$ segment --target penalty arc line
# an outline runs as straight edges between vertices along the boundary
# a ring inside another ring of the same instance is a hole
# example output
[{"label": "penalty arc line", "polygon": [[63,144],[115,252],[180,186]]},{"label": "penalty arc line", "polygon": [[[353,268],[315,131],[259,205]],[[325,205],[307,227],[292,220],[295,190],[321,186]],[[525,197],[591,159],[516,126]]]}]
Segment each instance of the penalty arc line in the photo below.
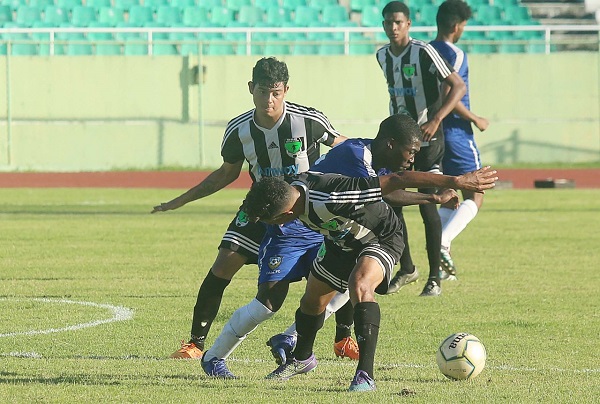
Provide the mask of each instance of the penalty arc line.
[{"label": "penalty arc line", "polygon": [[109,310],[113,313],[113,317],[106,319],[96,320],[89,322],[77,324],[60,328],[53,328],[42,330],[34,330],[19,332],[1,333],[0,338],[5,337],[40,335],[69,331],[73,331],[119,321],[126,321],[132,319],[134,315],[134,310],[121,306],[117,306],[106,304],[102,304],[91,302],[85,302],[62,299],[34,298],[28,299],[23,299],[17,298],[13,299],[9,298],[0,298],[0,302],[5,301],[32,301],[44,303],[71,304],[101,308]]}]

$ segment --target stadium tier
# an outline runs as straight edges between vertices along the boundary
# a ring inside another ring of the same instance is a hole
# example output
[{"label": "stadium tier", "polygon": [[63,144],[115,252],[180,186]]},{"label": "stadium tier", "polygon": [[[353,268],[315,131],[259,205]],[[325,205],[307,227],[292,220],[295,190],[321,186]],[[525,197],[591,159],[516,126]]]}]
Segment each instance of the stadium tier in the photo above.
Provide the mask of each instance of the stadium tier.
[{"label": "stadium tier", "polygon": [[[373,54],[378,46],[387,41],[381,30],[381,10],[387,1],[372,0],[252,0],[0,0],[0,54],[23,55],[183,55],[203,53],[209,55],[247,54],[264,55],[311,54],[318,55],[345,54]],[[544,31],[540,30],[520,34],[510,31],[466,32],[461,44],[467,51],[478,53],[506,52],[513,53],[544,51]],[[534,26],[539,24],[531,15],[531,11],[517,0],[468,0],[473,10],[470,26]],[[430,41],[435,35],[435,19],[440,0],[408,0],[414,27],[428,29],[412,32],[414,37]],[[331,32],[323,28],[371,28],[360,32],[354,30]],[[252,31],[248,32],[248,28],[279,28],[268,32]],[[168,32],[159,28],[176,28],[179,32]]]}]

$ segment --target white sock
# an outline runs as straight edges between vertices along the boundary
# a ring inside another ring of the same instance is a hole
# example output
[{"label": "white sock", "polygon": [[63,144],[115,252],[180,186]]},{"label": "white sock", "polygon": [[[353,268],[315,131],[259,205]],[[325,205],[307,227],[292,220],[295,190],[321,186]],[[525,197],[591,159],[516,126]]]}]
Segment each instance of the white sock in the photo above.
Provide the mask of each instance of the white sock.
[{"label": "white sock", "polygon": [[469,222],[474,219],[478,212],[478,208],[475,202],[470,199],[465,199],[460,205],[448,222],[442,227],[442,247],[449,250],[452,240],[465,229]]},{"label": "white sock", "polygon": [[235,311],[209,350],[204,354],[207,361],[213,358],[226,359],[237,347],[259,324],[272,317],[274,313],[256,299],[253,299],[250,303],[242,307]]},{"label": "white sock", "polygon": [[440,207],[438,210],[439,215],[441,220],[442,227],[446,225],[456,211],[456,210],[444,207]]},{"label": "white sock", "polygon": [[[325,320],[342,307],[348,302],[349,298],[349,292],[347,289],[345,293],[336,292],[336,294],[329,303],[326,308],[325,313]],[[287,328],[283,333],[283,334],[291,336],[297,336],[296,324],[295,322]]]}]

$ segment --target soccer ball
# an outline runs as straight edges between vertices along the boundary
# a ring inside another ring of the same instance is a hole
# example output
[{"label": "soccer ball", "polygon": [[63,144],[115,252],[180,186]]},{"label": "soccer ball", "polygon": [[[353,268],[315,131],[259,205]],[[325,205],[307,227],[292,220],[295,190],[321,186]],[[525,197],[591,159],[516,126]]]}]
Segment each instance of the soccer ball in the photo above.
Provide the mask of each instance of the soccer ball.
[{"label": "soccer ball", "polygon": [[468,333],[463,332],[451,335],[442,342],[437,351],[436,358],[437,363],[440,370],[446,377],[456,380],[461,380],[472,379],[481,373],[485,366],[486,356],[486,351],[484,346],[477,337]]}]

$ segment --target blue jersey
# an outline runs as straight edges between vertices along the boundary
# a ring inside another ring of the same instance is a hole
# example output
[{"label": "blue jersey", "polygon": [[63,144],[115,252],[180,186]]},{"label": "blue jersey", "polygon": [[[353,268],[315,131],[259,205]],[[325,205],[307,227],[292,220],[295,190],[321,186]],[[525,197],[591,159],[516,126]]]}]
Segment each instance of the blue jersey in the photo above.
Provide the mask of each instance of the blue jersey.
[{"label": "blue jersey", "polygon": [[[438,52],[457,72],[466,84],[467,90],[461,101],[466,108],[470,109],[469,89],[468,66],[467,56],[466,53],[455,45],[449,42],[435,40],[430,43]],[[462,118],[454,113],[450,113],[443,121],[443,127],[445,134],[447,130],[458,129],[463,130],[469,134],[473,133],[470,122]]]},{"label": "blue jersey", "polygon": [[371,146],[373,139],[368,139],[356,138],[354,139],[349,139],[334,147],[326,154],[322,156],[316,162],[310,169],[310,171],[339,174],[351,177],[361,178],[376,176],[383,173],[376,172],[372,166],[372,159]]}]

